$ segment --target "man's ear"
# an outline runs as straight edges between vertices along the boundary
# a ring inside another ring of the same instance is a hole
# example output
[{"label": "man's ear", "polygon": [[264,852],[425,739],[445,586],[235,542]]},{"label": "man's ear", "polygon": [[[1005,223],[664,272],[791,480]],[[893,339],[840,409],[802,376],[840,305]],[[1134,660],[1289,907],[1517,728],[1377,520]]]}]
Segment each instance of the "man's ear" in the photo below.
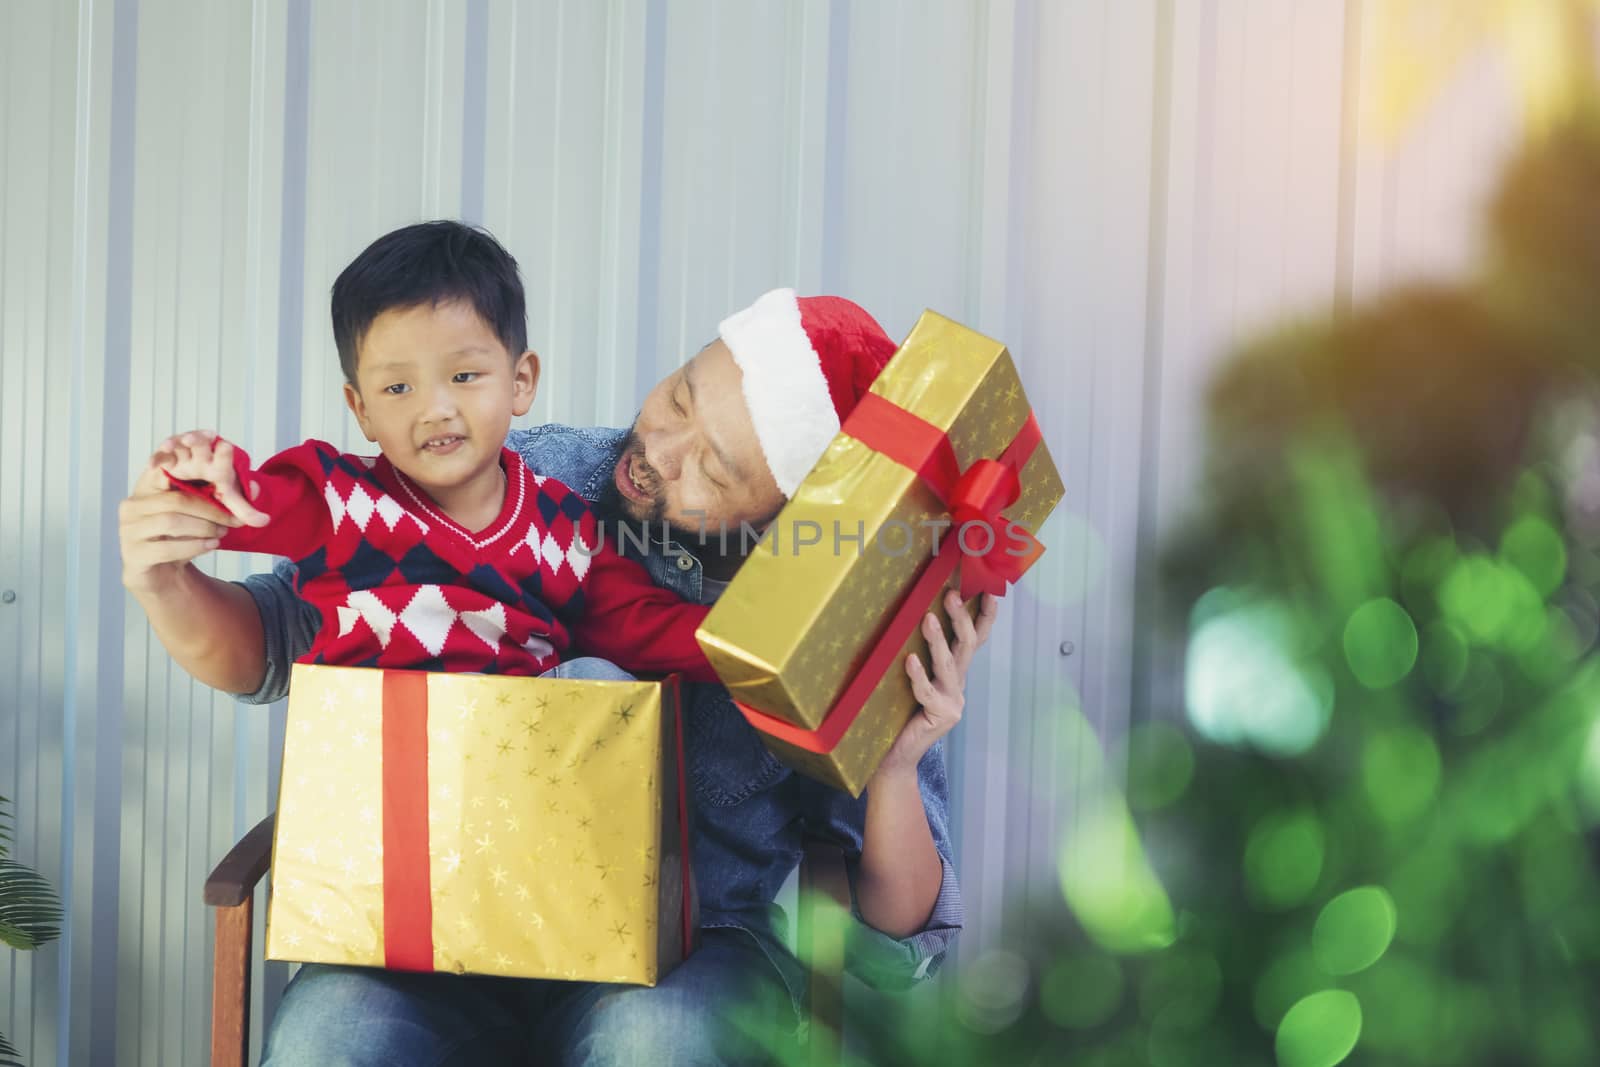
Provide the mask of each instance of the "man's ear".
[{"label": "man's ear", "polygon": [[369,442],[376,442],[377,438],[372,431],[363,400],[357,387],[347,381],[343,387],[344,395],[347,405],[356,419],[364,435]]},{"label": "man's ear", "polygon": [[536,353],[530,350],[523,353],[515,362],[513,368],[513,413],[517,416],[525,415],[530,409],[536,395],[541,369],[540,359]]}]

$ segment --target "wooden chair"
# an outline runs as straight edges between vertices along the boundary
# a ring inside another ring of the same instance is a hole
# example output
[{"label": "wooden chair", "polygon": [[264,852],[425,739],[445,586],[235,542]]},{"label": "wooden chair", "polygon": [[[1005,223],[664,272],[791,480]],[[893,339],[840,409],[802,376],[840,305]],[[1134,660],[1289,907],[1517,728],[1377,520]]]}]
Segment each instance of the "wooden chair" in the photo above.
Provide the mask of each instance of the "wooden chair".
[{"label": "wooden chair", "polygon": [[[250,986],[254,890],[269,868],[275,816],[269,814],[234,845],[208,876],[204,888],[204,904],[216,909],[212,991],[211,1058],[212,1067],[244,1067],[248,1058]],[[801,892],[796,926],[798,944],[809,949],[800,954],[812,961],[807,990],[807,1060],[816,1067],[838,1063],[841,1051],[843,935],[833,924],[815,922],[815,894],[822,894],[844,908],[849,908],[849,890],[842,849],[830,842],[809,840],[799,873]]]}]

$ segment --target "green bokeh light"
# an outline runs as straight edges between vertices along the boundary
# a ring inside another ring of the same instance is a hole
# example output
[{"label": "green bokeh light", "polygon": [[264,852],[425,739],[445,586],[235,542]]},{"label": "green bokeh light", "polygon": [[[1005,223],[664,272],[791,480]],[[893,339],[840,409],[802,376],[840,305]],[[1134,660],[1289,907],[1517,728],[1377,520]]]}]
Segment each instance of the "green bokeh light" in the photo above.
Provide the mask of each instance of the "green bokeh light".
[{"label": "green bokeh light", "polygon": [[1403,725],[1375,732],[1367,738],[1362,755],[1362,781],[1369,802],[1381,818],[1390,823],[1400,823],[1419,816],[1430,804],[1439,785],[1441,766],[1439,751],[1430,736],[1414,726]]},{"label": "green bokeh light", "polygon": [[1412,619],[1398,603],[1388,598],[1375,598],[1364,603],[1351,614],[1345,628],[1343,638],[1346,657],[1352,672],[1361,683],[1371,689],[1382,689],[1393,685],[1408,675],[1416,660],[1418,651],[1418,635]]},{"label": "green bokeh light", "polygon": [[1393,940],[1396,927],[1396,909],[1388,891],[1376,886],[1366,886],[1344,892],[1327,903],[1320,912],[1313,931],[1313,952],[1319,967],[1329,975],[1344,976],[1362,971],[1380,959]]},{"label": "green bokeh light", "polygon": [[1260,905],[1272,910],[1288,909],[1304,901],[1314,890],[1321,876],[1326,844],[1324,829],[1318,816],[1310,809],[1271,813],[1259,820],[1251,830],[1245,847],[1244,864],[1247,887],[1253,899]]},{"label": "green bokeh light", "polygon": [[1520,570],[1478,554],[1462,560],[1448,574],[1440,591],[1440,604],[1449,620],[1473,643],[1521,649],[1541,637],[1545,624],[1543,597]]},{"label": "green bokeh light", "polygon": [[1600,825],[1600,720],[1588,732],[1582,752],[1578,780],[1578,794],[1584,813],[1592,825]]},{"label": "green bokeh light", "polygon": [[1179,730],[1170,724],[1157,722],[1135,726],[1128,734],[1127,800],[1133,810],[1151,811],[1164,807],[1181,797],[1193,778],[1195,759],[1192,748]]},{"label": "green bokeh light", "polygon": [[1186,659],[1185,693],[1189,716],[1198,731],[1210,740],[1235,746],[1248,744],[1267,754],[1284,757],[1301,755],[1311,749],[1327,730],[1332,704],[1332,683],[1321,666],[1300,660],[1296,651],[1296,624],[1288,608],[1272,602],[1253,602],[1213,615],[1196,625]]},{"label": "green bokeh light", "polygon": [[1567,558],[1564,542],[1554,528],[1542,518],[1531,516],[1520,519],[1503,534],[1500,549],[1500,558],[1521,573],[1541,596],[1548,596],[1560,586],[1566,574]]},{"label": "green bokeh light", "polygon": [[958,984],[957,1010],[964,1024],[979,1033],[995,1033],[1014,1023],[1024,1009],[1029,985],[1029,970],[1026,960],[1016,953],[1001,949],[990,949],[961,971]]},{"label": "green bokeh light", "polygon": [[1175,918],[1171,904],[1149,863],[1130,816],[1119,797],[1106,795],[1095,801],[1095,809],[1085,815],[1060,856],[1058,872],[1067,902],[1089,935],[1104,949],[1118,953],[1138,953],[1165,948],[1175,937]]},{"label": "green bokeh light", "polygon": [[1275,1030],[1292,1006],[1304,997],[1325,987],[1328,979],[1318,967],[1309,947],[1292,947],[1281,952],[1261,970],[1253,988],[1252,1005],[1256,1020],[1264,1029]]},{"label": "green bokeh light", "polygon": [[1546,623],[1543,629],[1542,640],[1534,641],[1519,653],[1518,664],[1531,680],[1543,685],[1556,685],[1570,670],[1584,650],[1584,640],[1572,615],[1560,607],[1552,605],[1546,609]]},{"label": "green bokeh light", "polygon": [[1115,959],[1102,954],[1079,953],[1057,958],[1046,972],[1041,984],[1041,1006],[1047,1017],[1056,1025],[1066,1029],[1090,1029],[1108,1020],[1121,1004],[1124,984],[1121,966]]},{"label": "green bokeh light", "polygon": [[1291,1008],[1278,1028],[1275,1047],[1280,1067],[1333,1067],[1344,1060],[1354,1048],[1359,1038],[1362,1024],[1361,1006],[1354,994],[1344,990],[1324,990],[1303,998]]}]

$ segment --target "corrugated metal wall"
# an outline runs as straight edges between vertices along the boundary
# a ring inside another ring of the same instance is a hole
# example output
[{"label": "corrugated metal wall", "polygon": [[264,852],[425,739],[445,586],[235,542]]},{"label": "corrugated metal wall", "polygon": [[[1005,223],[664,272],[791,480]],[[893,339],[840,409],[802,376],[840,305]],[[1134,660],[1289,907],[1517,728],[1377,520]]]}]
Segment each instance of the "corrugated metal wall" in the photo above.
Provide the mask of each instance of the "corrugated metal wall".
[{"label": "corrugated metal wall", "polygon": [[[855,296],[899,334],[929,305],[1010,343],[1070,492],[1044,537],[1053,548],[1005,610],[952,749],[970,957],[1012,922],[1003,899],[1054,890],[1057,839],[1071,817],[1074,774],[1055,738],[1059,709],[1077,700],[1109,736],[1122,730],[1134,698],[1164,699],[1161,651],[1136,640],[1145,559],[1192,483],[1202,382],[1226,338],[1294,308],[1323,312],[1403,276],[1458,269],[1471,255],[1474,211],[1518,120],[1494,59],[1473,63],[1400,143],[1363,138],[1360,103],[1373,58],[1370,0],[247,0],[6,0],[0,16],[0,587],[0,722],[0,787],[19,807],[19,854],[53,878],[70,905],[66,938],[42,953],[0,955],[0,1024],[34,1065],[200,1063],[205,1047],[210,929],[198,892],[207,866],[271,805],[282,717],[201,692],[174,671],[118,583],[115,510],[154,441],[177,428],[214,425],[259,452],[314,434],[352,442],[326,321],[326,292],[337,269],[378,233],[421,217],[458,216],[488,224],[522,260],[532,336],[547,366],[532,421],[623,424],[648,386],[711,336],[719,317],[776,284]],[[284,976],[268,969],[256,1010],[269,1009]],[[262,563],[232,557],[214,565],[230,577]]]}]

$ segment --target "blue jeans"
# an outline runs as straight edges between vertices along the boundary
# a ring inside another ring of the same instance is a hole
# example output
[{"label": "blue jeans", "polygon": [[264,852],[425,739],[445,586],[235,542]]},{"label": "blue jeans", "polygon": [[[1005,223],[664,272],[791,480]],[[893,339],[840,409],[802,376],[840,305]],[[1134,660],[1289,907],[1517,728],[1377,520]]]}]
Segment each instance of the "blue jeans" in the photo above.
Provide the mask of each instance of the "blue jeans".
[{"label": "blue jeans", "polygon": [[694,953],[653,987],[398,972],[317,964],[304,965],[289,984],[264,1044],[262,1067],[463,1067],[483,1065],[543,1064],[612,1067],[766,1063],[767,1058],[745,1033],[740,1020],[748,1020],[770,1034],[791,1034],[796,1026],[792,1003],[778,973],[754,939],[740,929],[705,929]]}]

